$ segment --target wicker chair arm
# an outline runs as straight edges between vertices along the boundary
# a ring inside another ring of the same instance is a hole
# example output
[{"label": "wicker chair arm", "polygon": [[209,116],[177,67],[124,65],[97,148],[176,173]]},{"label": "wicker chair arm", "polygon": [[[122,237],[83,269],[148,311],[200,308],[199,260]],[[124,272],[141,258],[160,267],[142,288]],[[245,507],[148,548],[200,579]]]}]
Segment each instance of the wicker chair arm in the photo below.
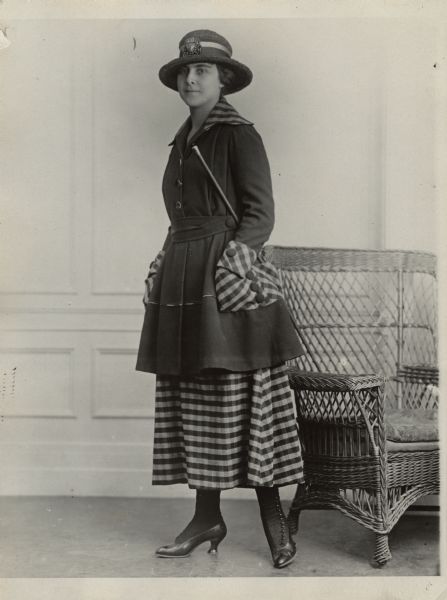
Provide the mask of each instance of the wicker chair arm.
[{"label": "wicker chair arm", "polygon": [[288,368],[289,379],[293,390],[335,391],[353,391],[373,388],[381,385],[385,382],[384,378],[374,374],[362,375],[355,375],[314,372],[303,371],[294,366]]},{"label": "wicker chair arm", "polygon": [[410,366],[405,365],[398,370],[396,376],[392,378],[400,387],[401,408],[431,410],[439,407],[440,396],[439,383],[439,371],[437,367],[428,365]]},{"label": "wicker chair arm", "polygon": [[412,366],[404,365],[398,371],[394,379],[406,383],[420,383],[438,386],[439,384],[439,370],[437,366],[421,365]]},{"label": "wicker chair arm", "polygon": [[383,392],[385,379],[377,375],[353,375],[306,372],[292,366],[288,370],[290,384],[295,394],[299,423],[312,423],[316,426],[327,425],[359,432],[366,428],[368,437],[375,453],[379,452],[379,440],[385,440],[384,407],[384,397]]}]

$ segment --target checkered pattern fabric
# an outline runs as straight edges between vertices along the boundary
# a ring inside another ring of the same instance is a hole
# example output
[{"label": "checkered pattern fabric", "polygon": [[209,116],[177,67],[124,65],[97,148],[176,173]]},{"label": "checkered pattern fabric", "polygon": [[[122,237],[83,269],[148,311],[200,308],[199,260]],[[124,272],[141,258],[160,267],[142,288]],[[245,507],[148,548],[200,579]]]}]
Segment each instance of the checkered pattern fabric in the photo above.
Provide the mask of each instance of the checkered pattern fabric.
[{"label": "checkered pattern fabric", "polygon": [[[210,112],[202,126],[204,132],[206,131],[215,125],[223,124],[240,125],[246,124],[253,125],[253,122],[249,121],[240,115],[238,111],[227,101],[225,97],[222,97]],[[176,137],[180,135],[185,128],[189,127],[191,119],[189,116],[182,124],[176,133],[173,140],[171,141],[169,145],[173,145]]]},{"label": "checkered pattern fabric", "polygon": [[282,296],[280,279],[277,271],[273,264],[266,260],[262,250],[257,257],[255,251],[243,243],[232,240],[227,244],[225,251],[217,264],[215,276],[216,294],[220,311],[227,311],[250,310],[273,303]]},{"label": "checkered pattern fabric", "polygon": [[210,129],[213,125],[222,123],[239,124],[247,124],[252,125],[253,123],[242,117],[236,109],[227,101],[225,97],[222,97],[213,108],[204,122],[203,129],[206,130]]},{"label": "checkered pattern fabric", "polygon": [[244,373],[222,373],[185,377],[157,376],[153,468],[153,485],[188,483],[191,488],[206,488],[223,489],[227,488],[284,485],[303,482],[303,466],[292,395],[285,367],[281,365],[273,368],[266,368]]}]

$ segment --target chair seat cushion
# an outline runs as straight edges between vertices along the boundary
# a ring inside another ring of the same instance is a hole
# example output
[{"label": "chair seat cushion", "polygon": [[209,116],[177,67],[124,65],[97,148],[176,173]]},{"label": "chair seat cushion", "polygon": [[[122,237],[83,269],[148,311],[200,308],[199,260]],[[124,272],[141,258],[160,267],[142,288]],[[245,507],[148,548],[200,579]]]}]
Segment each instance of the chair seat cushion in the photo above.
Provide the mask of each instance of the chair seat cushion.
[{"label": "chair seat cushion", "polygon": [[389,440],[386,441],[386,446],[388,454],[392,453],[411,452],[425,452],[429,451],[431,452],[435,451],[439,452],[439,441],[402,442],[396,442]]},{"label": "chair seat cushion", "polygon": [[439,440],[438,423],[438,413],[437,409],[393,409],[387,411],[385,416],[386,426],[386,439],[395,442],[431,442]]}]

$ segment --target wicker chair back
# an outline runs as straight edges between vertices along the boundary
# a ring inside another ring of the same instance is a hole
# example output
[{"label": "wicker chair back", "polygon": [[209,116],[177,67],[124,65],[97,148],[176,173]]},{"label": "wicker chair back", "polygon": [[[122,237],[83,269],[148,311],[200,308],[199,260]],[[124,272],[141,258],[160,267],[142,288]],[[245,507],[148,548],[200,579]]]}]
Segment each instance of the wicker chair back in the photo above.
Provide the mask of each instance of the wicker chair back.
[{"label": "wicker chair back", "polygon": [[388,407],[433,407],[436,396],[414,393],[406,394],[398,376],[402,369],[409,369],[413,366],[425,367],[430,371],[437,363],[437,295],[436,256],[428,253],[392,250],[368,250],[267,246],[267,256],[280,270],[284,294],[299,337],[307,353],[292,363],[306,371],[352,374],[376,374],[387,378],[386,393]]}]

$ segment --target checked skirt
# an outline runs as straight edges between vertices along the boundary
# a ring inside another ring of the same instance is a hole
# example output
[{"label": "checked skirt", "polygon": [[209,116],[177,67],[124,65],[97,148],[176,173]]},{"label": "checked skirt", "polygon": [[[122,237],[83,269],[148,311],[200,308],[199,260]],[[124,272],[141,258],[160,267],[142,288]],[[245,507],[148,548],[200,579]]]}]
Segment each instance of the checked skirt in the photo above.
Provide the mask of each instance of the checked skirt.
[{"label": "checked skirt", "polygon": [[293,397],[284,365],[247,372],[219,372],[195,376],[175,376],[157,375],[156,391],[153,467],[152,483],[156,485],[186,483],[192,488],[226,489],[236,487],[279,486],[304,482],[300,441],[295,417]]}]

